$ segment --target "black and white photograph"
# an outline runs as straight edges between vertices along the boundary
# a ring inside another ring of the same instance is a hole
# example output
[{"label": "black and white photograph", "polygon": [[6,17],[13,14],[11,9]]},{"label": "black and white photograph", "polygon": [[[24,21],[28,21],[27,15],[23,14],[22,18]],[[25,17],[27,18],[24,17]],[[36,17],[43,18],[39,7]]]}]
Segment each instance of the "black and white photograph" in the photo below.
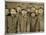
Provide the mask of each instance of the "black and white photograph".
[{"label": "black and white photograph", "polygon": [[5,20],[6,24],[5,22],[6,26],[5,25],[6,29],[6,33],[20,33],[33,32],[44,32],[44,3],[33,3],[21,2],[5,2]]}]

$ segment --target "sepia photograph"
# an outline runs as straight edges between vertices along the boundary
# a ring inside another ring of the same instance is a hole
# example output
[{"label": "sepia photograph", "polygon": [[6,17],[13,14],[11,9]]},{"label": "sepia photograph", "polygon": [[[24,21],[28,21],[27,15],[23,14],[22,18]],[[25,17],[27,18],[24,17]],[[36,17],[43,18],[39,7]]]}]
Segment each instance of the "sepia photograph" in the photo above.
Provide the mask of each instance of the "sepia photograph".
[{"label": "sepia photograph", "polygon": [[21,2],[6,2],[5,0],[5,33],[29,33],[33,32],[31,33],[36,32],[44,32],[44,3],[33,3]]}]

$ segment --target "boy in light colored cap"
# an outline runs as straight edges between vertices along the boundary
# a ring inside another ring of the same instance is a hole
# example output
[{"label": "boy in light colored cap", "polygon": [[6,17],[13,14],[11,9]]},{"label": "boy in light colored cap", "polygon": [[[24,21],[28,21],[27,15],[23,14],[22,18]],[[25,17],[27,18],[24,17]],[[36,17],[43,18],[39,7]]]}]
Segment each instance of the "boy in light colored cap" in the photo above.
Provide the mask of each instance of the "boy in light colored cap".
[{"label": "boy in light colored cap", "polygon": [[40,8],[39,10],[39,14],[42,15],[43,15],[44,11],[44,9]]},{"label": "boy in light colored cap", "polygon": [[43,9],[41,8],[35,11],[38,13],[36,13],[37,17],[36,21],[37,19],[35,26],[36,26],[35,29],[36,32],[39,32],[44,30],[44,26],[43,21],[44,20],[43,17]]},{"label": "boy in light colored cap", "polygon": [[[44,30],[44,10],[41,8],[39,8],[38,12],[39,10],[38,14],[39,12],[38,18],[38,22],[40,23],[37,24],[38,30],[36,27],[37,31],[43,32]],[[38,25],[39,24],[39,27]]]}]

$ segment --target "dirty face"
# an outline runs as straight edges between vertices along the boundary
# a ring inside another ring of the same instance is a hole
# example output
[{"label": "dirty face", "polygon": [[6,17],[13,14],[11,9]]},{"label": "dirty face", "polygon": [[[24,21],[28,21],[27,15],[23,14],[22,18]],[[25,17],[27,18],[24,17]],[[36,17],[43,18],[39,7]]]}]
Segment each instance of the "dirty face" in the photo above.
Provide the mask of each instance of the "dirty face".
[{"label": "dirty face", "polygon": [[21,12],[21,7],[17,7],[17,12]]},{"label": "dirty face", "polygon": [[11,11],[10,9],[11,15],[16,15],[16,10],[15,9],[11,9]]}]

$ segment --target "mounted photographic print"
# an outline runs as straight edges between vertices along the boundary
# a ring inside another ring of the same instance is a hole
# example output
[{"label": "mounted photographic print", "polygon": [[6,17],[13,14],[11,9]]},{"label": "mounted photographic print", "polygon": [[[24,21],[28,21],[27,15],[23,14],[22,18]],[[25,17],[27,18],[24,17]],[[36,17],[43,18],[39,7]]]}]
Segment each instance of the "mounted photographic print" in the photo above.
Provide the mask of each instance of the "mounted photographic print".
[{"label": "mounted photographic print", "polygon": [[36,32],[44,32],[44,3],[33,3],[21,2],[5,2],[5,32],[8,33],[30,33],[33,32],[31,33]]}]

